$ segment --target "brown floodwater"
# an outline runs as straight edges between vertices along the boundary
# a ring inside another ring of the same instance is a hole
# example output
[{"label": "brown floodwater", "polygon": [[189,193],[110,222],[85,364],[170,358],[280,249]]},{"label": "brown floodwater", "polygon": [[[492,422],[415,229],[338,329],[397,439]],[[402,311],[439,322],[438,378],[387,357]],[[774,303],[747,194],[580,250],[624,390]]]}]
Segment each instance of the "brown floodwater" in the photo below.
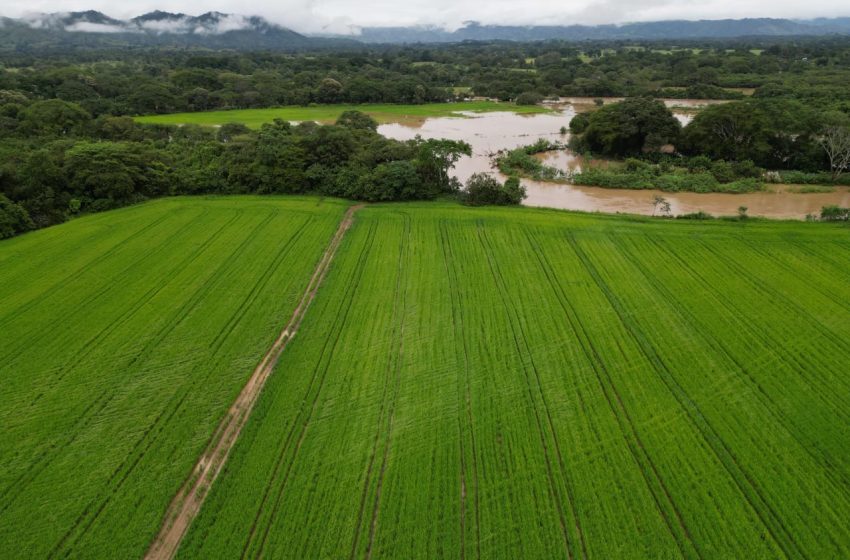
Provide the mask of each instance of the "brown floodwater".
[{"label": "brown floodwater", "polygon": [[[741,194],[711,193],[671,193],[655,190],[613,189],[534,181],[522,179],[528,195],[524,205],[595,212],[653,214],[653,197],[662,196],[669,202],[673,215],[704,211],[716,216],[736,214],[740,206],[746,206],[750,216],[802,219],[808,214],[818,214],[824,205],[850,206],[850,189],[841,186],[824,193],[799,193],[786,186],[772,185],[764,192]],[[443,138],[466,141],[472,146],[473,156],[460,158],[452,173],[463,183],[475,172],[491,172],[504,179],[491,165],[491,155],[500,150],[531,144],[539,139],[566,142],[570,136],[558,133],[561,127],[567,127],[577,112],[595,107],[593,98],[562,98],[554,107],[556,112],[530,115],[519,115],[511,112],[463,113],[455,117],[430,118],[415,122],[402,122],[383,124],[378,129],[384,136],[407,141],[419,135],[425,138]],[[563,150],[538,156],[548,165],[577,173],[584,167],[609,165],[605,160],[597,159],[587,161],[581,156]],[[664,101],[684,125],[700,107],[723,101],[674,99]],[[604,98],[606,104],[618,98]]]}]

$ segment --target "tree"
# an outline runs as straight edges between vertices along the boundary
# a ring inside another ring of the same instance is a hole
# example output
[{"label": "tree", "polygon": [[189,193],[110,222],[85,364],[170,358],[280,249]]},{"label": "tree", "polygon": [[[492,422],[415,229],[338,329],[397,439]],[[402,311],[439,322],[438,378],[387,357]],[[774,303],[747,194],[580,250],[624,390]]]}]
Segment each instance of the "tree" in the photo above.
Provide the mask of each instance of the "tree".
[{"label": "tree", "polygon": [[657,151],[664,145],[677,142],[681,129],[680,123],[663,103],[649,98],[630,98],[618,103],[606,105],[589,115],[587,126],[581,140],[584,145],[592,151],[612,156],[623,156],[636,155],[650,151]]},{"label": "tree", "polygon": [[80,142],[67,151],[64,171],[71,191],[80,199],[96,210],[103,210],[120,206],[145,198],[167,194],[170,185],[168,168],[156,152],[136,143],[88,142]]},{"label": "tree", "polygon": [[824,128],[823,132],[817,139],[817,141],[826,153],[829,160],[832,180],[835,180],[839,174],[850,168],[850,128],[838,125],[829,125]]},{"label": "tree", "polygon": [[471,147],[467,142],[441,139],[430,139],[424,140],[418,137],[413,141],[417,149],[416,161],[419,172],[426,186],[429,186],[436,193],[457,191],[456,180],[454,183],[448,174],[450,170],[463,155],[471,156]]},{"label": "tree", "polygon": [[324,78],[321,82],[316,91],[317,100],[322,103],[335,103],[340,101],[342,97],[343,87],[340,82],[332,78]]},{"label": "tree", "polygon": [[378,124],[376,120],[367,114],[356,110],[349,110],[342,113],[336,121],[336,125],[345,127],[354,130],[368,130],[373,132],[377,131]]},{"label": "tree", "polygon": [[543,100],[543,96],[536,92],[531,91],[527,91],[518,95],[515,101],[516,105],[535,105],[539,103]]},{"label": "tree", "polygon": [[465,204],[474,206],[487,205],[518,205],[526,196],[526,191],[521,185],[519,179],[515,177],[511,177],[503,184],[490,174],[484,173],[475,173],[468,180],[465,187],[461,194],[461,201]]},{"label": "tree", "polygon": [[84,127],[91,119],[91,115],[77,104],[56,99],[34,102],[22,112],[22,125],[25,130],[34,134],[47,134],[57,136],[63,136],[81,132]]},{"label": "tree", "polygon": [[655,216],[657,211],[660,209],[662,215],[668,216],[671,210],[671,206],[669,202],[663,197],[659,195],[654,195],[652,204],[653,206],[653,211],[652,215]]},{"label": "tree", "polygon": [[14,203],[5,196],[0,193],[0,239],[4,238],[8,238],[34,228],[35,226],[24,208],[19,205]]}]

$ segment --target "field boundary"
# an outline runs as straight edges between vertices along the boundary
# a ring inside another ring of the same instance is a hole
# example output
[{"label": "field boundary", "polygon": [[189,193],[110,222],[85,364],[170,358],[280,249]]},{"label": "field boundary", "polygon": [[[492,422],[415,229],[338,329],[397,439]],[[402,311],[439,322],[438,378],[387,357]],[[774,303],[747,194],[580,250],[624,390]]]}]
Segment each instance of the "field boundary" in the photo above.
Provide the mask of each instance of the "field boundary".
[{"label": "field boundary", "polygon": [[144,555],[146,560],[165,560],[173,558],[189,527],[199,512],[212,485],[221,471],[267,380],[273,371],[284,349],[297,332],[309,306],[314,298],[346,233],[353,223],[356,211],[362,208],[363,204],[350,207],[346,212],[329,244],[316,267],[299,302],[282,331],[262,359],[217,428],[206,448],[197,461],[191,473],[172,500],[163,518],[161,528]]}]

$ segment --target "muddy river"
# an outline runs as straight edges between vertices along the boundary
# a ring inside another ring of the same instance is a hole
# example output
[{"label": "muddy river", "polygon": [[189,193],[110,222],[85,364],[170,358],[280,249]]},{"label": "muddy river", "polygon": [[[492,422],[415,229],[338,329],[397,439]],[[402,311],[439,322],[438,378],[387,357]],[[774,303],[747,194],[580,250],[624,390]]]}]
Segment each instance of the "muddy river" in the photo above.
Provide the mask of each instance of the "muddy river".
[{"label": "muddy river", "polygon": [[[657,195],[663,196],[670,204],[673,215],[701,211],[717,215],[735,215],[739,206],[746,206],[751,216],[803,219],[807,214],[817,214],[824,205],[850,206],[850,190],[842,186],[826,193],[797,193],[792,187],[775,185],[764,192],[745,194],[701,193],[670,193],[653,190],[610,189],[540,182],[523,179],[528,195],[524,205],[614,213],[619,212],[649,215],[653,213],[653,198]],[[561,127],[567,127],[574,114],[593,108],[594,102],[592,98],[564,98],[555,107],[557,112],[531,115],[518,115],[510,112],[464,113],[456,117],[429,118],[416,122],[381,124],[378,131],[388,137],[406,141],[420,135],[425,138],[444,138],[467,141],[472,147],[474,155],[461,159],[455,166],[454,175],[464,183],[474,172],[495,172],[490,163],[490,155],[494,152],[530,144],[541,138],[566,142],[569,136],[558,133]],[[561,169],[580,170],[583,165],[605,165],[601,161],[586,162],[579,156],[564,151],[542,156],[547,164]],[[712,102],[676,99],[664,101],[684,125],[692,118],[694,111]],[[618,100],[607,97],[606,103]]]}]

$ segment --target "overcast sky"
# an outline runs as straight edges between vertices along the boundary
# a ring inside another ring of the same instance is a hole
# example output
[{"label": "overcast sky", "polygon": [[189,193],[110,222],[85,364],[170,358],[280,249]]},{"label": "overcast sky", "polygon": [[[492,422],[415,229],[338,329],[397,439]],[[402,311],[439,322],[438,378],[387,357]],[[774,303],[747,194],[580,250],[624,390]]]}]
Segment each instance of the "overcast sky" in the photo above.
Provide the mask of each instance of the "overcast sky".
[{"label": "overcast sky", "polygon": [[431,24],[454,29],[471,20],[494,24],[591,24],[672,19],[713,19],[751,17],[779,17],[800,18],[850,16],[850,2],[846,0],[714,0],[369,0],[256,0],[249,2],[234,0],[126,0],[122,2],[111,0],[1,0],[0,15],[15,17],[34,12],[56,12],[95,9],[117,18],[126,18],[157,9],[195,15],[211,10],[249,15],[261,15],[272,21],[303,32],[329,31],[342,32],[361,26],[377,26]]}]

